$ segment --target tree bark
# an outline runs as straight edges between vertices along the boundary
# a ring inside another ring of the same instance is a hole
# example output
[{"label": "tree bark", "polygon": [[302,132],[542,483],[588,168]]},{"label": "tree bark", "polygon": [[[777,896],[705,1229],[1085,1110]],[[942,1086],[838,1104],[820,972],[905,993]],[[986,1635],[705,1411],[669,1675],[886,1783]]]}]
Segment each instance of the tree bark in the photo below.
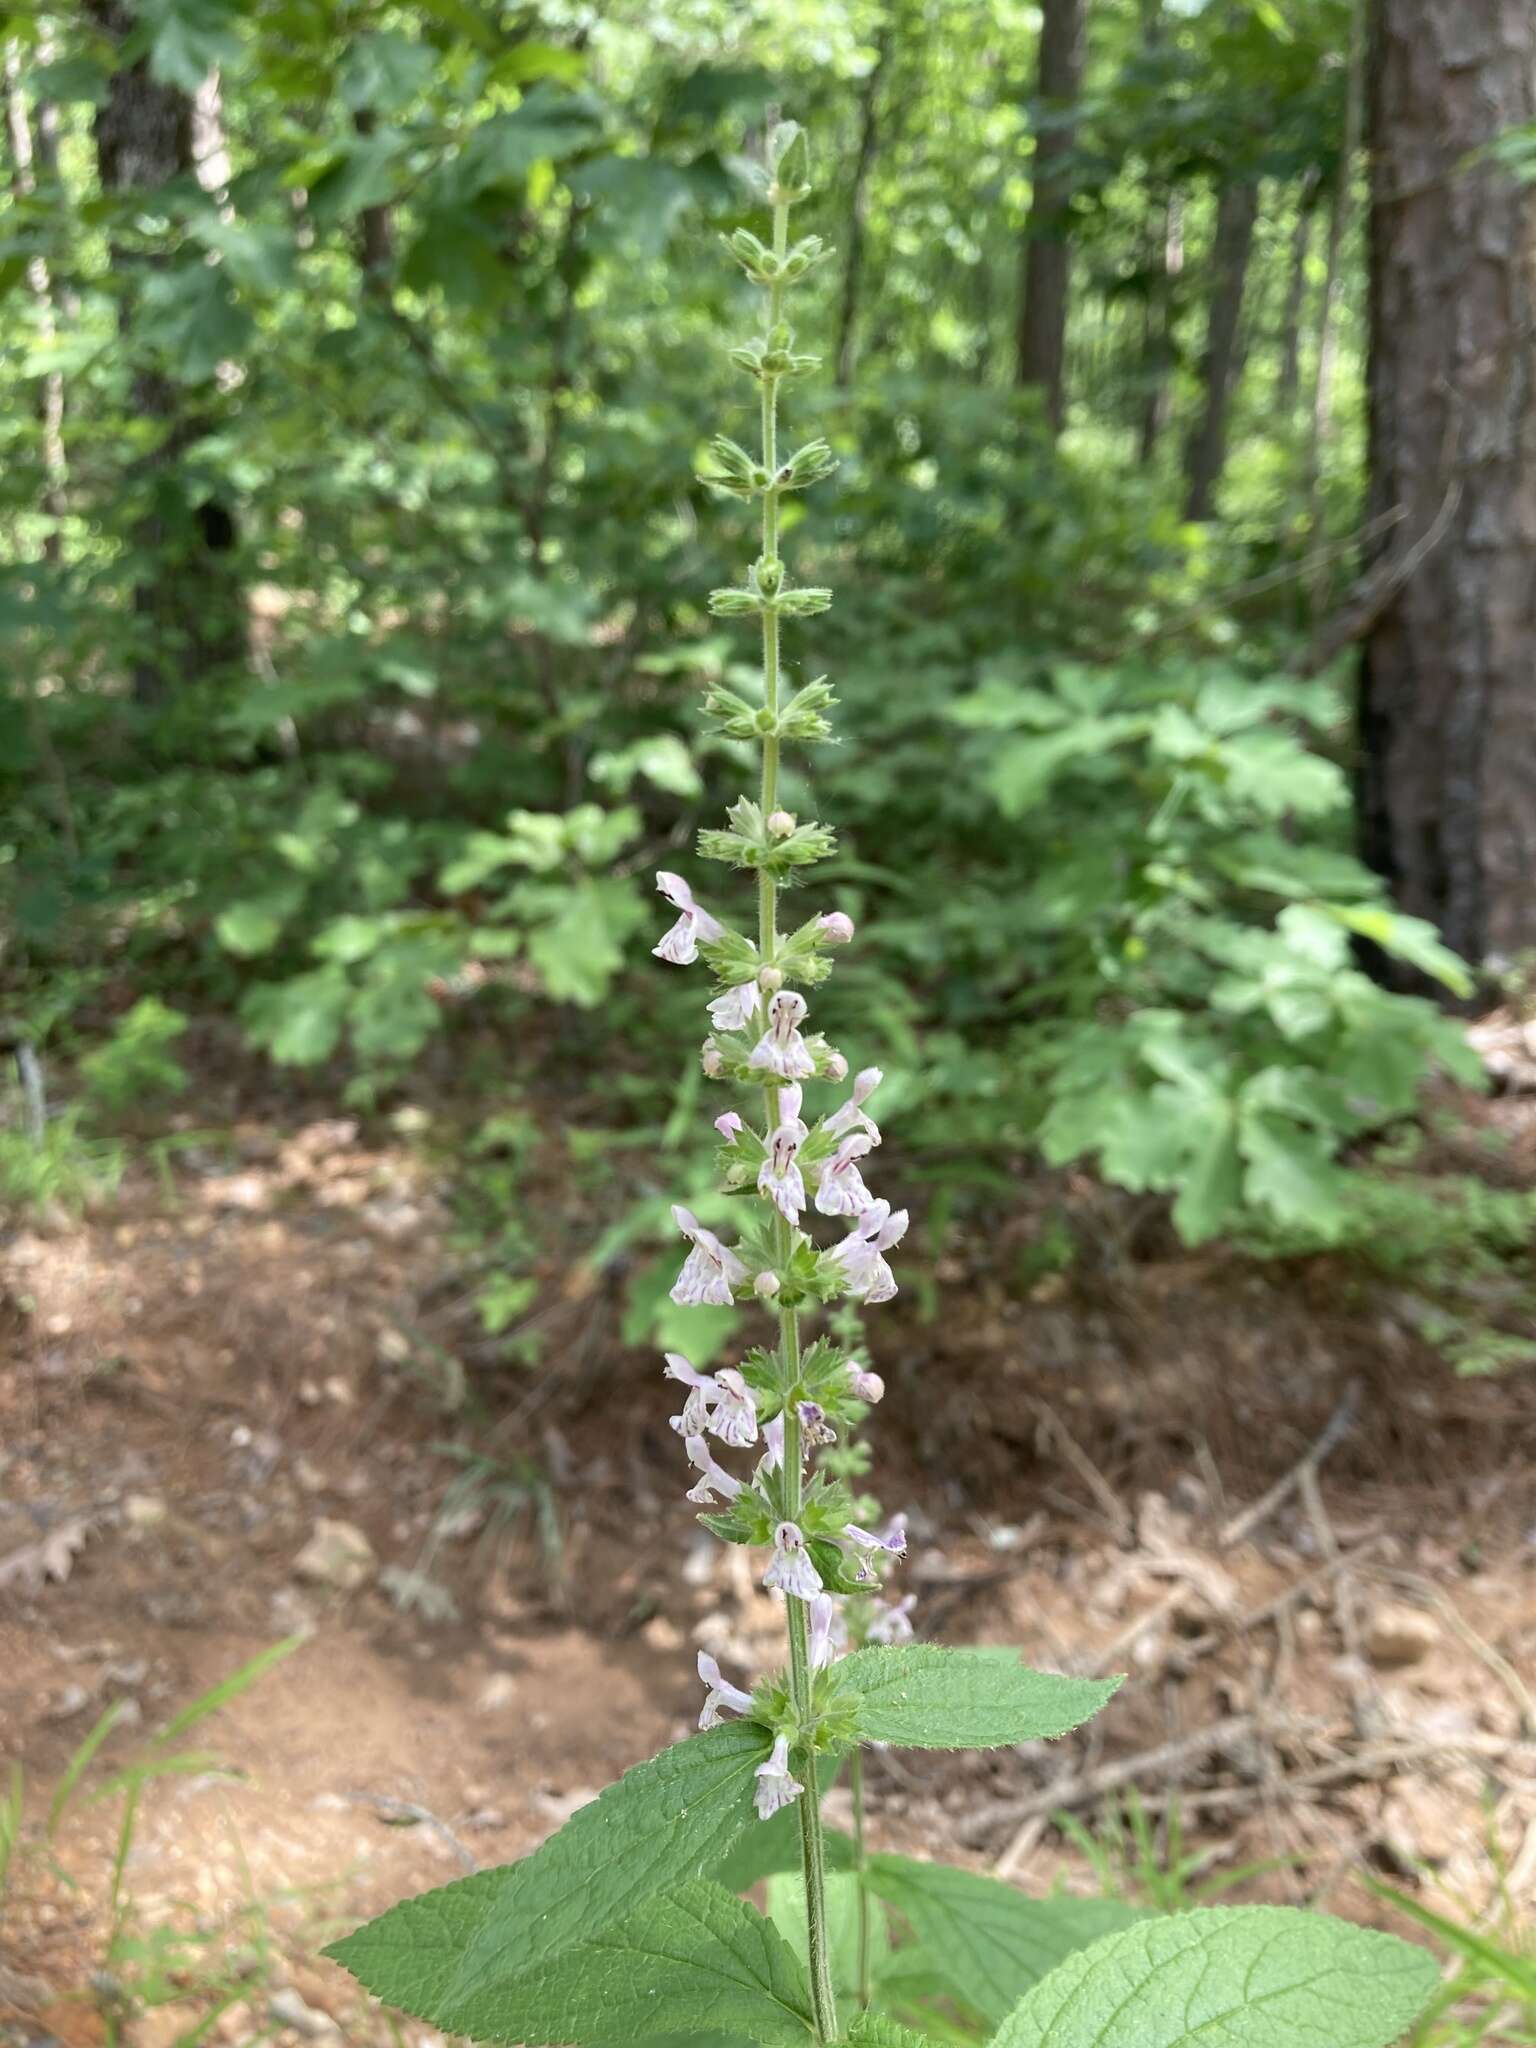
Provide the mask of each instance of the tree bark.
[{"label": "tree bark", "polygon": [[[132,373],[134,415],[158,429],[158,438],[141,465],[138,480],[146,504],[132,535],[145,565],[134,588],[134,610],[140,628],[131,679],[136,701],[151,706],[167,699],[178,681],[195,680],[243,660],[247,646],[246,620],[236,561],[238,533],[233,506],[217,496],[191,495],[182,460],[208,427],[187,404],[183,390],[156,364],[139,361]],[[106,98],[96,112],[94,131],[99,176],[104,193],[153,192],[190,171],[214,197],[228,170],[216,81],[194,98],[151,76],[147,56],[114,69]],[[93,19],[119,45],[134,28],[135,13],[125,0],[90,0]],[[132,351],[135,293],[125,292],[120,319],[125,344]],[[126,272],[137,259],[114,247],[113,266]]]},{"label": "tree bark", "polygon": [[1191,521],[1207,521],[1213,514],[1215,493],[1225,466],[1231,398],[1235,387],[1244,302],[1258,208],[1258,185],[1251,180],[1230,184],[1220,192],[1212,257],[1212,277],[1206,340],[1201,369],[1202,397],[1200,413],[1187,444],[1185,463],[1186,489],[1185,517]]},{"label": "tree bark", "polygon": [[1310,182],[1299,190],[1289,256],[1288,274],[1281,323],[1281,352],[1276,391],[1276,406],[1280,421],[1287,426],[1294,420],[1300,392],[1300,338],[1306,298],[1306,276],[1311,243],[1314,214],[1314,188]]},{"label": "tree bark", "polygon": [[1064,361],[1070,278],[1071,253],[1066,231],[1070,190],[1066,164],[1076,138],[1072,118],[1080,93],[1086,42],[1086,0],[1045,0],[1038,57],[1037,98],[1041,118],[1036,134],[1031,208],[1022,246],[1016,380],[1020,387],[1038,387],[1043,394],[1046,417],[1053,433],[1060,433],[1065,414]]},{"label": "tree bark", "polygon": [[1371,155],[1369,437],[1371,515],[1401,513],[1400,534],[1424,535],[1449,501],[1456,507],[1440,545],[1427,552],[1365,641],[1361,678],[1359,795],[1364,851],[1406,910],[1434,921],[1447,942],[1475,963],[1509,958],[1536,946],[1536,191],[1478,155],[1501,131],[1536,120],[1536,11],[1524,0],[1374,0],[1368,114]]},{"label": "tree bark", "polygon": [[856,359],[856,334],[864,264],[869,182],[878,144],[879,92],[892,38],[892,23],[887,17],[878,34],[875,60],[863,82],[859,99],[859,136],[850,192],[845,244],[845,257],[839,305],[836,358],[836,383],[842,390],[851,387]]}]

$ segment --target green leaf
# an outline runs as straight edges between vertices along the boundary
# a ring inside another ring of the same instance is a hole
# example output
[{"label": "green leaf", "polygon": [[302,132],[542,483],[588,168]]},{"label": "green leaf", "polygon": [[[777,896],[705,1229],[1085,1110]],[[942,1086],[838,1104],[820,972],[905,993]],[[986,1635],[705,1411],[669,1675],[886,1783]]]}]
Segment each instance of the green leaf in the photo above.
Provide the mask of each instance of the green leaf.
[{"label": "green leaf", "polygon": [[[859,1912],[862,1883],[852,1871],[828,1874],[825,1885],[828,1958],[834,1992],[837,1999],[856,1999],[859,1977]],[[809,1941],[804,1878],[798,1870],[785,1870],[771,1876],[767,1888],[769,1916],[802,1965],[809,1967]],[[877,1976],[889,1953],[889,1940],[883,1914],[869,1908],[869,1933],[872,1971]]]},{"label": "green leaf", "polygon": [[427,86],[438,62],[437,53],[428,45],[416,41],[394,30],[359,35],[352,44],[338,74],[338,90],[346,106],[355,110],[367,109],[393,114],[404,108]]},{"label": "green leaf", "polygon": [[1204,1110],[1206,1124],[1173,1209],[1173,1223],[1186,1244],[1199,1244],[1216,1235],[1240,1207],[1242,1188],[1242,1161],[1237,1144],[1235,1112],[1230,1102],[1217,1101]]},{"label": "green leaf", "polygon": [[232,28],[234,14],[228,0],[140,0],[136,12],[150,36],[149,70],[157,81],[175,86],[189,96],[196,95],[210,72],[238,60],[240,47]]},{"label": "green leaf", "polygon": [[716,1865],[752,1819],[753,1774],[771,1746],[764,1730],[752,1721],[735,1721],[673,1746],[632,1770],[578,1812],[536,1852],[520,1861],[403,1902],[327,1950],[377,1996],[453,2032],[477,2030],[463,2018],[495,1985],[516,1979],[627,1914],[664,1884],[678,1884]]},{"label": "green leaf", "polygon": [[848,2048],[928,2048],[929,2037],[876,2012],[865,2011],[854,2014],[844,2036]]},{"label": "green leaf", "polygon": [[214,267],[201,260],[181,263],[146,280],[137,325],[144,338],[164,353],[172,375],[186,384],[208,381],[224,360],[240,356],[254,332],[251,316],[234,298],[230,276],[223,265]]},{"label": "green leaf", "polygon": [[940,1748],[984,1748],[1059,1736],[1094,1715],[1118,1689],[1120,1679],[1097,1681],[1031,1671],[1012,1648],[952,1648],[925,1644],[896,1647],[867,1647],[834,1666],[838,1688],[857,1693],[856,1724],[860,1739],[910,1746]]},{"label": "green leaf", "polygon": [[876,1855],[868,1864],[867,1883],[873,1892],[907,1919],[927,1961],[944,1977],[947,1989],[994,2027],[999,2024],[1029,1989],[1072,1953],[1142,1918],[1140,1911],[1115,1899],[1030,1898],[1005,1883],[978,1873],[894,1855]]},{"label": "green leaf", "polygon": [[739,2033],[769,2048],[798,2048],[810,2038],[809,1997],[803,1967],[770,1920],[717,1885],[696,1881],[669,1889],[520,1973],[498,1973],[447,2007],[406,2002],[406,2010],[475,2039],[516,2043],[586,2042],[599,2035],[636,2039],[659,2033]]},{"label": "green leaf", "polygon": [[1474,983],[1466,965],[1456,953],[1442,943],[1434,926],[1425,920],[1398,913],[1379,905],[1331,905],[1320,906],[1347,928],[1438,981],[1460,999],[1471,995]]},{"label": "green leaf", "polygon": [[228,906],[215,920],[215,934],[224,949],[242,958],[253,958],[270,950],[280,936],[285,925],[302,902],[302,892],[290,890],[255,899],[247,899]]},{"label": "green leaf", "polygon": [[1406,2031],[1434,1990],[1440,1972],[1433,1956],[1404,1942],[1327,1917],[1283,1907],[1204,1909],[1142,1923],[1073,1954],[1023,1998],[995,2036],[990,2048],[1218,2048],[1386,2048]]}]

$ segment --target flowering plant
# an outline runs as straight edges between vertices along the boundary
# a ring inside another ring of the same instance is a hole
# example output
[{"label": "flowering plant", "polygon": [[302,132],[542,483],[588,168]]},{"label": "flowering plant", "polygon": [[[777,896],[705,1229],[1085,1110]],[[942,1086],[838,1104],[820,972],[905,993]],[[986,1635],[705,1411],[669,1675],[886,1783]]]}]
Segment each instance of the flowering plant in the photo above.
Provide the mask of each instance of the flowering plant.
[{"label": "flowering plant", "polygon": [[[795,585],[779,552],[781,499],[834,469],[826,442],[779,448],[780,389],[818,366],[797,350],[785,300],[829,253],[816,235],[790,240],[791,211],[810,189],[806,140],[793,124],[772,126],[763,174],[772,240],[738,229],[728,249],[767,302],[762,332],[730,354],[759,387],[762,444],[756,454],[718,436],[705,481],[761,508],[761,545],[741,584],[711,593],[712,612],[761,622],[761,699],[712,688],[703,708],[721,732],[761,743],[761,786],[700,837],[699,853],[757,875],[757,934],[739,932],[697,899],[686,877],[662,871],[657,888],[678,915],[653,951],[679,968],[703,961],[715,979],[703,1071],[746,1095],[715,1119],[722,1181],[755,1205],[730,1243],[681,1206],[672,1212],[687,1249],[671,1296],[679,1305],[758,1303],[774,1317],[775,1341],[710,1374],[669,1352],[664,1375],[682,1391],[673,1423],[695,1481],[687,1494],[717,1537],[763,1554],[762,1584],[783,1600],[786,1667],[747,1688],[702,1653],[700,1732],[624,1775],[526,1859],[401,1904],[330,1950],[371,1990],[446,2031],[503,2042],[596,2044],[661,2037],[916,2048],[924,2033],[991,2035],[999,2048],[1281,2048],[1303,2038],[1323,2048],[1383,2048],[1409,2024],[1435,1981],[1430,1957],[1392,1938],[1283,1908],[1240,1908],[1151,1917],[1105,1901],[1029,1900],[999,1881],[902,1856],[871,1853],[864,1834],[860,1746],[1004,1747],[1061,1735],[1098,1710],[1118,1684],[1032,1671],[1009,1649],[950,1648],[913,1641],[912,1601],[885,1598],[884,1577],[906,1548],[902,1516],[874,1530],[817,1454],[882,1398],[883,1384],[858,1353],[823,1334],[804,1344],[801,1321],[837,1298],[870,1307],[898,1290],[889,1260],[908,1224],[864,1179],[882,1136],[868,1106],[881,1081],[810,1031],[807,997],[855,932],[844,912],[822,911],[781,933],[779,894],[834,848],[833,832],[783,809],[778,786],[782,745],[827,740],[833,695],[822,677],[785,696],[780,630],[829,607],[829,590]],[[823,1825],[822,1793],[846,1763],[854,1796],[851,1837]],[[843,1230],[827,1247],[806,1228],[808,1210]],[[805,1091],[828,1084],[846,1093],[817,1114]],[[768,1879],[768,1916],[738,1895]]]}]

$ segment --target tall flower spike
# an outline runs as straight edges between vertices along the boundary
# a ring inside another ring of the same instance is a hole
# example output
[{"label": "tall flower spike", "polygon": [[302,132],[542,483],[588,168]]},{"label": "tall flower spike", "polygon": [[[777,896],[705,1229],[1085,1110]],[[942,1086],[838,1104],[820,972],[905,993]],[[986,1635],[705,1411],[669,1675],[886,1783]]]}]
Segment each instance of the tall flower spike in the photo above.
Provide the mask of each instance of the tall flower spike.
[{"label": "tall flower spike", "polygon": [[689,885],[680,877],[668,871],[657,871],[657,888],[680,912],[679,918],[652,950],[655,956],[672,964],[687,965],[696,960],[699,941],[711,942],[724,936],[724,927],[696,903]]}]

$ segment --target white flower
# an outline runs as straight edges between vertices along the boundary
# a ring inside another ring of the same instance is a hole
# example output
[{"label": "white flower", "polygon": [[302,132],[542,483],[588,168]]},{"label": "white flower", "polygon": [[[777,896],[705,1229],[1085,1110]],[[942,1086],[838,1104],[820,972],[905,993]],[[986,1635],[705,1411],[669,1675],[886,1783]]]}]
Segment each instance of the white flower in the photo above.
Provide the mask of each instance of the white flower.
[{"label": "white flower", "polygon": [[768,1027],[749,1056],[748,1067],[777,1075],[786,1080],[811,1078],[816,1073],[815,1063],[805,1044],[798,1027],[807,1015],[807,1006],[803,997],[793,990],[782,990],[770,999],[768,1007]]},{"label": "white flower", "polygon": [[700,1650],[697,1659],[698,1676],[708,1689],[698,1722],[700,1730],[707,1730],[719,1724],[721,1707],[728,1707],[740,1714],[750,1713],[753,1704],[751,1695],[723,1678],[715,1658]]},{"label": "white flower", "polygon": [[679,1305],[732,1305],[733,1287],[747,1284],[747,1271],[738,1256],[698,1222],[691,1212],[679,1205],[673,1205],[672,1215],[680,1231],[691,1240],[693,1246],[672,1289],[670,1298]]},{"label": "white flower", "polygon": [[703,1435],[687,1437],[685,1447],[689,1460],[703,1475],[685,1497],[696,1504],[709,1507],[715,1503],[715,1488],[727,1501],[732,1500],[742,1491],[741,1483],[720,1467],[714,1459]]},{"label": "white flower", "polygon": [[890,1299],[897,1291],[895,1279],[882,1253],[898,1243],[908,1227],[908,1214],[904,1209],[893,1214],[887,1201],[879,1200],[860,1216],[850,1234],[827,1254],[843,1267],[846,1290],[852,1297],[873,1305]]},{"label": "white flower", "polygon": [[866,1132],[875,1146],[882,1142],[878,1126],[864,1111],[863,1105],[883,1081],[883,1072],[876,1066],[859,1071],[855,1078],[849,1099],[825,1120],[823,1128],[828,1135],[841,1138],[856,1130]]},{"label": "white flower", "polygon": [[787,1126],[798,1126],[798,1136],[802,1141],[809,1134],[801,1118],[803,1090],[798,1083],[792,1083],[777,1090],[777,1104],[780,1123]]},{"label": "white flower", "polygon": [[843,1138],[836,1153],[822,1168],[815,1199],[817,1212],[830,1216],[860,1213],[872,1205],[873,1200],[863,1180],[856,1162],[873,1150],[873,1141],[866,1131],[855,1131]]},{"label": "white flower", "polygon": [[757,1184],[759,1191],[767,1196],[791,1224],[796,1223],[807,1202],[803,1176],[797,1161],[798,1150],[806,1132],[805,1124],[798,1121],[782,1124],[771,1134],[767,1155],[759,1169]]},{"label": "white flower", "polygon": [[847,944],[853,940],[855,929],[852,919],[842,912],[823,913],[817,920],[822,940],[824,944]]},{"label": "white flower", "polygon": [[714,941],[724,935],[724,927],[696,903],[689,885],[680,877],[668,871],[657,871],[656,887],[680,912],[679,918],[652,950],[654,955],[672,964],[690,965],[697,957],[698,941]]},{"label": "white flower", "polygon": [[761,998],[756,981],[752,980],[734,987],[710,1002],[708,1008],[712,1024],[718,1030],[732,1032],[744,1030],[751,1020]]},{"label": "white flower", "polygon": [[665,1353],[665,1377],[684,1385],[690,1390],[681,1413],[670,1419],[670,1426],[685,1438],[701,1436],[709,1424],[712,1408],[719,1391],[717,1383],[712,1376],[699,1373],[683,1354]]},{"label": "white flower", "polygon": [[810,1661],[813,1670],[822,1668],[846,1651],[849,1639],[847,1625],[839,1603],[824,1591],[811,1603],[809,1647]]},{"label": "white flower", "polygon": [[822,1590],[823,1583],[809,1554],[804,1535],[795,1523],[784,1521],[777,1525],[773,1539],[773,1556],[763,1576],[763,1585],[809,1602]]},{"label": "white flower", "polygon": [[881,1375],[851,1364],[848,1369],[849,1388],[856,1398],[870,1405],[876,1404],[884,1397],[885,1385]]},{"label": "white flower", "polygon": [[781,1734],[775,1738],[770,1758],[756,1770],[755,1806],[759,1819],[766,1820],[803,1793],[803,1785],[790,1775],[788,1764],[789,1743],[787,1735]]},{"label": "white flower", "polygon": [[916,1594],[907,1594],[898,1603],[872,1602],[874,1613],[865,1633],[868,1642],[886,1645],[897,1645],[912,1641],[914,1632],[910,1616],[915,1605]]},{"label": "white flower", "polygon": [[717,1398],[710,1425],[712,1432],[724,1442],[738,1449],[752,1445],[758,1438],[757,1412],[752,1395],[739,1371],[727,1368],[715,1374]]},{"label": "white flower", "polygon": [[785,1425],[784,1417],[781,1413],[763,1425],[762,1435],[765,1448],[765,1454],[759,1465],[759,1473],[765,1475],[782,1468],[783,1460]]}]

